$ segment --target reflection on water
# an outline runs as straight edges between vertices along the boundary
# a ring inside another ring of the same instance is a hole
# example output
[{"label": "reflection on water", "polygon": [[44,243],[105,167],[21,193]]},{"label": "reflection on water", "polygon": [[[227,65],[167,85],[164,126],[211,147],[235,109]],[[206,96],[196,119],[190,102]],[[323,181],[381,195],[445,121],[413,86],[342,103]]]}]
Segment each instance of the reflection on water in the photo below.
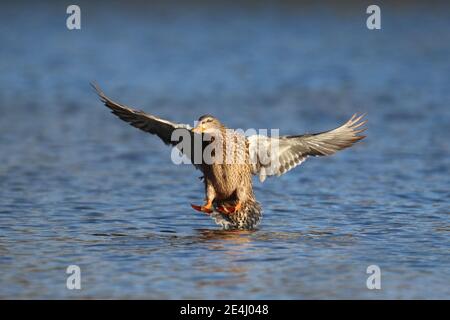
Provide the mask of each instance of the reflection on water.
[{"label": "reflection on water", "polygon": [[[450,49],[448,8],[424,10],[408,1],[408,7],[386,7],[382,32],[367,31],[361,20],[361,9],[350,3],[343,9],[287,3],[280,5],[249,5],[240,9],[227,4],[168,5],[140,4],[138,8],[114,3],[106,10],[97,4],[82,1],[78,3],[89,19],[79,32],[66,31],[57,7],[49,3],[4,5],[0,13],[2,46],[0,64],[0,269],[0,298],[256,298],[449,298],[449,256],[449,107],[450,95],[448,74]],[[109,115],[87,85],[95,79],[113,99],[173,120],[191,123],[202,114],[213,113],[231,127],[280,128],[283,135],[331,129],[357,111],[369,113],[368,138],[351,149],[329,159],[310,159],[285,176],[255,183],[255,193],[265,212],[260,229],[252,232],[220,231],[210,218],[191,209],[189,204],[203,200],[203,187],[194,168],[170,164],[170,151],[158,139],[137,131]],[[65,288],[66,269],[71,263],[82,267],[82,291],[70,291]],[[373,263],[382,267],[382,291],[366,290],[366,268]],[[420,11],[420,24],[410,25]]]}]

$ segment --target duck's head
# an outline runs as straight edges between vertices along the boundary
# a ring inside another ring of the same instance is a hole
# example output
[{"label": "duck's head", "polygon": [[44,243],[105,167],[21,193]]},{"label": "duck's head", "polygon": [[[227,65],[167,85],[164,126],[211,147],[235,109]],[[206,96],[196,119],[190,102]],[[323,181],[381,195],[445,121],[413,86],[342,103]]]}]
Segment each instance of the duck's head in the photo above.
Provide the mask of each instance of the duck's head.
[{"label": "duck's head", "polygon": [[216,118],[210,115],[202,115],[198,120],[197,126],[191,130],[194,131],[192,132],[199,133],[213,134],[215,133],[219,130],[223,128],[224,128],[223,124]]}]

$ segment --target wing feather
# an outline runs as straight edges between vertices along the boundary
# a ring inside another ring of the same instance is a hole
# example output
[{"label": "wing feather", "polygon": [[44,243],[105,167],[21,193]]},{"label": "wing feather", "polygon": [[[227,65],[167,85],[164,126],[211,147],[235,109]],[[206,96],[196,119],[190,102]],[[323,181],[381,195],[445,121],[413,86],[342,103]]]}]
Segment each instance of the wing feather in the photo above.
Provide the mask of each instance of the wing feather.
[{"label": "wing feather", "polygon": [[[194,147],[196,138],[201,140],[201,135],[192,132],[192,127],[186,124],[174,123],[144,112],[140,110],[137,110],[115,102],[106,96],[100,88],[95,84],[91,84],[100,98],[104,105],[110,109],[112,113],[124,121],[135,127],[151,134],[157,135],[165,144],[174,146],[178,148],[182,154],[186,156],[196,168],[201,170],[201,166],[194,163]],[[180,130],[172,141],[172,138],[175,130]],[[183,141],[183,137],[188,136],[190,141]]]},{"label": "wing feather", "polygon": [[191,129],[190,125],[176,123],[165,120],[144,112],[140,110],[136,110],[115,102],[106,96],[100,88],[95,84],[91,84],[100,98],[104,105],[110,109],[112,113],[124,121],[137,128],[149,133],[157,135],[166,145],[175,145],[179,142],[171,140],[173,131],[177,129],[185,129],[190,131]]},{"label": "wing feather", "polygon": [[335,129],[315,134],[311,134],[288,136],[282,136],[278,138],[271,138],[264,136],[256,135],[248,137],[249,143],[249,149],[252,161],[252,173],[259,176],[261,182],[265,180],[267,176],[281,175],[296,167],[303,162],[310,156],[326,156],[334,154],[338,151],[349,147],[366,136],[360,135],[366,129],[361,127],[367,122],[364,118],[365,114],[361,115],[354,114],[345,124]]}]

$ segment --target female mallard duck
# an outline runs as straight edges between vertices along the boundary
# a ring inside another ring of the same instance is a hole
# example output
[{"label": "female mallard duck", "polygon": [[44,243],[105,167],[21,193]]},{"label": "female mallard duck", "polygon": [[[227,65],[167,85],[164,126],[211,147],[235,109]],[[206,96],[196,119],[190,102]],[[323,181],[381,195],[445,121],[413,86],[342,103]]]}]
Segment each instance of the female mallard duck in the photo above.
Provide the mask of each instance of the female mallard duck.
[{"label": "female mallard duck", "polygon": [[[312,134],[290,136],[270,137],[259,135],[246,136],[236,131],[227,128],[216,118],[210,115],[205,115],[199,118],[196,128],[192,128],[188,125],[170,122],[149,114],[119,104],[109,99],[97,86],[93,85],[102,102],[119,118],[142,130],[156,135],[165,143],[176,147],[191,160],[195,167],[203,173],[206,197],[204,205],[191,205],[194,209],[209,214],[220,225],[225,229],[254,229],[260,221],[262,216],[261,206],[255,199],[252,184],[252,175],[258,175],[261,182],[268,176],[280,176],[300,164],[309,156],[326,156],[348,147],[365,137],[357,134],[365,130],[360,127],[367,122],[362,120],[363,115],[359,116],[355,115],[343,125],[333,130]],[[198,137],[209,136],[209,139],[203,139],[199,149],[191,148],[191,140],[188,145],[183,144],[185,136],[181,140],[172,138],[183,136],[183,132],[194,140]],[[204,159],[204,151],[214,143],[215,148],[210,148],[212,157],[208,161]],[[194,161],[200,152],[200,161]],[[177,135],[173,135],[175,131],[179,131]],[[215,153],[220,153],[220,157]]]}]

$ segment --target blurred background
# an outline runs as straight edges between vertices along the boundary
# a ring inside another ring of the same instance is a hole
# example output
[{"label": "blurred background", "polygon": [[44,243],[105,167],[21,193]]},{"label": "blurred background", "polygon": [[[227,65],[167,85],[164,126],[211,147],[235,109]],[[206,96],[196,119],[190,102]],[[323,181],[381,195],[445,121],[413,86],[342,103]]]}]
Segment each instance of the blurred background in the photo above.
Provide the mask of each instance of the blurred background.
[{"label": "blurred background", "polygon": [[[235,4],[224,1],[141,2],[137,1],[76,1],[81,9],[81,30],[66,29],[66,7],[73,3],[62,1],[17,1],[2,5],[0,19],[0,298],[192,298],[196,299],[409,298],[449,298],[450,263],[449,259],[450,89],[450,6],[444,2],[341,1],[334,3],[307,1],[245,1]],[[88,84],[95,80],[112,99],[167,119],[192,124],[201,114],[212,113],[232,128],[280,128],[281,135],[330,130],[347,120],[354,112],[368,112],[368,138],[354,147],[327,159],[310,159],[285,176],[255,183],[256,194],[264,209],[264,219],[258,232],[221,232],[212,220],[192,210],[189,203],[201,203],[204,195],[198,172],[189,166],[174,166],[170,160],[170,150],[156,138],[128,126],[107,112]],[[67,290],[65,269],[72,263],[81,267],[82,290]],[[366,8],[373,3],[381,6],[381,30],[366,29]],[[368,290],[366,268],[375,263],[382,271],[382,290]]]}]

